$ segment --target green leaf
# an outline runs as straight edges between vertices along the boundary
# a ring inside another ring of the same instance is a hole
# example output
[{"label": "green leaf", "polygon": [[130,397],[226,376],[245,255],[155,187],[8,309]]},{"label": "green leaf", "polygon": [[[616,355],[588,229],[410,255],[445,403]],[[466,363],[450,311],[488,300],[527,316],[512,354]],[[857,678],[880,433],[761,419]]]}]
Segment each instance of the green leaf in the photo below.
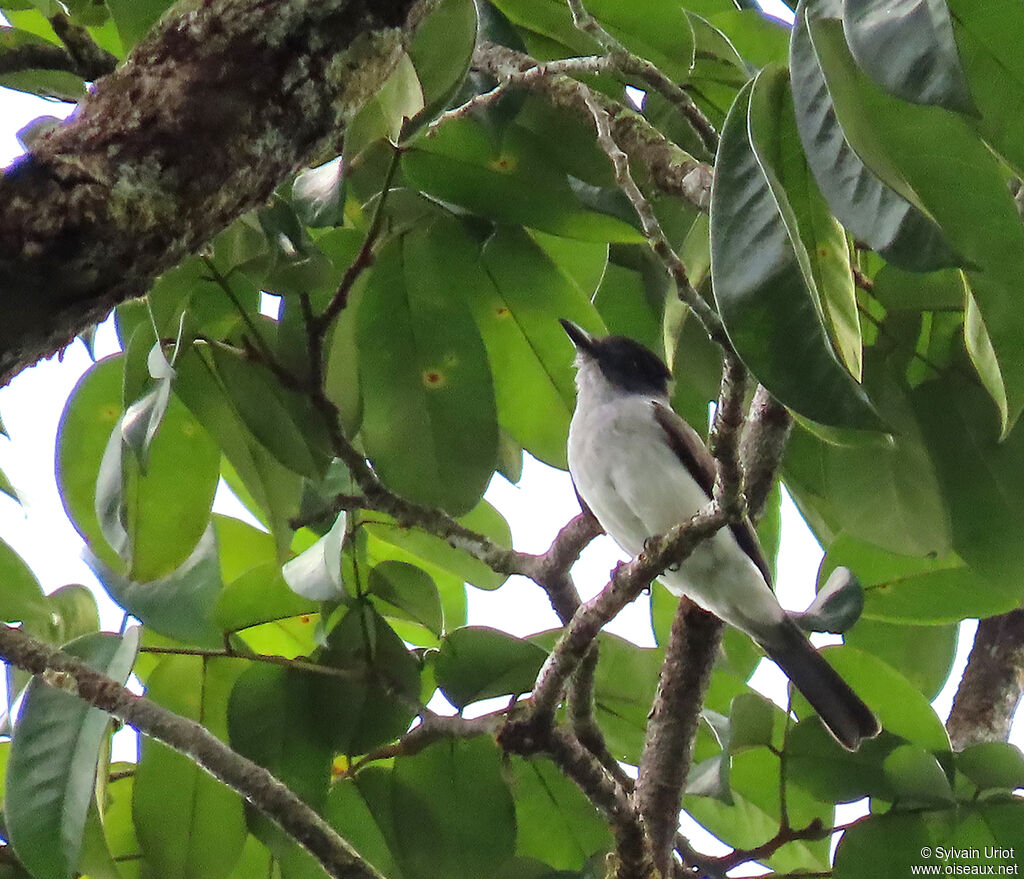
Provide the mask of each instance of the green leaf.
[{"label": "green leaf", "polygon": [[314,694],[322,682],[321,676],[288,668],[261,663],[252,663],[235,681],[228,704],[228,730],[232,748],[270,771],[304,801],[316,809],[321,809],[326,799],[330,776],[332,755],[327,741],[321,736],[315,715]]},{"label": "green leaf", "polygon": [[[1002,436],[1006,435],[1024,408],[1024,314],[1017,306],[1018,279],[1024,275],[1024,231],[998,161],[964,119],[939,108],[908,104],[885,95],[858,70],[847,50],[839,22],[832,20],[810,21],[810,32],[841,124],[854,150],[892,185],[901,180],[907,196],[910,191],[942,227],[954,248],[970,262],[967,278],[992,345],[1005,391],[1006,407],[1000,407]],[[920,149],[920,143],[942,143],[942,150]]]},{"label": "green leaf", "polygon": [[1016,858],[1021,842],[1021,827],[1024,820],[1024,804],[1017,802],[960,804],[952,808],[876,814],[858,822],[844,834],[836,853],[833,876],[837,879],[860,879],[878,869],[879,853],[883,852],[887,875],[910,875],[917,870],[924,876],[921,866],[935,867],[944,875],[947,868],[959,868],[965,874],[985,874],[989,868],[1009,873],[1017,866]]},{"label": "green leaf", "polygon": [[176,360],[175,392],[216,440],[228,460],[223,467],[225,480],[255,515],[262,520],[275,536],[280,554],[283,558],[293,537],[288,520],[298,514],[302,487],[301,477],[278,462],[247,430],[205,359],[193,347]]},{"label": "green leaf", "polygon": [[[375,813],[382,808],[378,798],[372,797],[375,787],[367,784],[363,772],[356,778],[343,778],[331,786],[324,810],[324,817],[358,853],[382,874],[390,879],[400,879],[400,874],[391,849],[387,831],[378,821]],[[381,772],[378,768],[369,771]]]},{"label": "green leaf", "polygon": [[131,579],[110,568],[103,560],[87,551],[85,560],[108,593],[119,605],[155,631],[174,639],[207,647],[222,645],[222,631],[212,622],[214,605],[222,585],[213,530],[209,528],[200,540],[192,554],[176,569],[166,576],[143,582]]},{"label": "green leaf", "polygon": [[[929,700],[935,699],[947,681],[955,658],[958,638],[958,625],[952,624],[943,626],[898,624],[874,620],[862,620],[844,637],[844,643],[872,654],[885,662],[900,673]],[[933,596],[932,602],[939,601],[938,596]]]},{"label": "green leaf", "polygon": [[[475,261],[482,264],[490,280],[479,286],[468,299],[486,345],[494,376],[500,423],[505,430],[535,456],[552,465],[564,469],[568,427],[575,401],[572,345],[557,322],[560,317],[575,320],[592,332],[604,333],[604,325],[590,301],[593,290],[584,289],[544,249],[524,231],[505,227],[494,232]],[[582,270],[584,276],[594,271],[592,265]]]},{"label": "green leaf", "polygon": [[925,273],[903,271],[893,265],[885,265],[874,275],[872,294],[888,311],[910,311],[963,310],[967,291],[963,273],[955,269],[950,269]]},{"label": "green leaf", "polygon": [[904,100],[920,104],[932,104],[963,113],[976,113],[957,51],[948,9],[944,0],[844,0],[843,25],[847,42],[854,57],[865,72],[888,92]]},{"label": "green leaf", "polygon": [[382,249],[359,310],[357,333],[361,382],[365,408],[360,437],[380,476],[391,488],[421,503],[440,506],[455,514],[465,513],[478,502],[496,466],[498,433],[492,384],[483,343],[461,298],[451,296],[447,288],[445,259],[432,243],[430,229],[419,229]]},{"label": "green leaf", "polygon": [[223,382],[227,394],[243,422],[264,447],[288,468],[311,479],[316,479],[323,475],[327,462],[326,454],[318,448],[314,440],[313,421],[319,416],[310,409],[308,402],[296,393],[284,388],[271,372],[261,364],[250,361],[232,349],[222,345],[210,345],[209,349],[217,374]]},{"label": "green leaf", "polygon": [[606,823],[580,790],[547,759],[540,758],[527,760],[511,755],[508,759],[509,783],[514,799],[516,814],[516,852],[518,856],[535,858],[558,870],[578,871],[583,869],[588,859],[596,854],[611,851],[613,839]]},{"label": "green leaf", "polygon": [[952,527],[953,549],[978,573],[1021,595],[1020,563],[1021,557],[1019,536],[1024,527],[1024,430],[1015,429],[1004,442],[997,441],[1000,431],[984,393],[972,383],[951,374],[945,380],[926,383],[917,389],[912,399],[949,511]]},{"label": "green leaf", "polygon": [[[885,730],[931,751],[949,751],[949,740],[942,723],[924,695],[901,675],[881,660],[863,651],[850,647],[826,647],[822,652],[847,683],[869,704]],[[797,694],[794,699],[797,715],[803,717],[807,712],[802,708],[803,698]]]},{"label": "green leaf", "polygon": [[980,113],[980,119],[972,120],[986,141],[1012,165],[1019,176],[1024,171],[1024,69],[1019,50],[1020,41],[1024,33],[1024,12],[1014,0],[991,0],[982,4],[974,0],[946,0],[953,22],[956,42],[974,103]]},{"label": "green leaf", "polygon": [[443,629],[443,614],[440,597],[436,585],[428,573],[413,565],[397,561],[385,561],[370,569],[368,587],[369,593],[382,601],[376,606],[382,614],[387,615],[389,609],[401,619],[407,619],[420,624],[435,635],[440,636]]},{"label": "green leaf", "polygon": [[[247,832],[242,797],[208,775],[189,758],[152,739],[144,738],[134,780],[133,815],[142,854],[158,874],[169,879],[221,879],[229,874],[240,856]],[[209,659],[191,656],[166,656],[147,679],[147,697],[183,717],[201,723],[206,729],[224,740],[228,736],[228,697],[244,665],[233,659]]]},{"label": "green leaf", "polygon": [[633,226],[617,218],[586,209],[573,194],[564,171],[551,164],[546,151],[535,136],[512,125],[500,141],[469,118],[448,121],[438,129],[435,137],[403,152],[402,173],[413,186],[441,200],[458,204],[479,215],[515,225],[524,225],[557,235],[586,241],[640,243],[644,237]]},{"label": "green leaf", "polygon": [[953,802],[953,794],[949,781],[934,755],[915,745],[903,745],[893,750],[883,761],[883,771],[891,783],[901,804],[916,804],[928,806],[948,804]]},{"label": "green leaf", "polygon": [[[95,472],[95,515],[104,537],[127,564],[129,577],[144,582],[165,577],[189,558],[207,527],[219,475],[219,453],[211,437],[179,401],[170,400],[156,436],[152,438],[145,469],[134,457],[124,455],[126,422],[133,412],[129,409],[111,435]],[[87,472],[95,466],[94,462],[85,459],[76,466]],[[65,462],[72,453],[70,448],[59,453]],[[109,403],[100,412],[106,412],[115,404]]]},{"label": "green leaf", "polygon": [[641,648],[623,639],[603,632],[598,639],[600,657],[595,675],[594,697],[596,718],[606,736],[610,750],[617,759],[638,765],[649,711],[653,700],[659,672],[664,655],[660,649]]},{"label": "green leaf", "polygon": [[317,655],[317,662],[344,672],[342,676],[326,676],[314,695],[317,722],[326,741],[338,752],[348,755],[364,754],[406,732],[416,712],[420,691],[419,663],[394,631],[369,603],[361,601],[351,608],[329,634],[326,648]]},{"label": "green leaf", "polygon": [[63,644],[85,635],[99,631],[100,623],[97,605],[95,597],[90,589],[80,584],[68,584],[57,589],[47,597],[53,620],[52,642],[59,644]]},{"label": "green leaf", "polygon": [[1024,755],[1019,748],[1004,742],[984,742],[967,747],[956,755],[957,768],[973,782],[979,790],[1003,789],[1012,790],[1024,787]]},{"label": "green leaf", "polygon": [[[712,275],[716,301],[732,342],[755,376],[783,403],[811,419],[835,426],[874,427],[879,423],[866,396],[833,352],[809,261],[786,191],[777,175],[778,157],[774,154],[796,136],[783,103],[782,74],[770,71],[740,93],[724,126],[716,167],[711,209]],[[747,129],[748,110],[750,119],[750,136]]]},{"label": "green leaf", "polygon": [[516,695],[530,691],[547,654],[544,650],[531,642],[519,639],[495,629],[484,627],[465,627],[449,633],[442,641],[440,651],[435,661],[435,671],[439,687],[449,701],[460,710],[470,703],[484,699],[508,694]]},{"label": "green leaf", "polygon": [[218,595],[212,618],[215,624],[225,632],[234,632],[265,623],[317,612],[319,606],[318,602],[301,597],[288,587],[281,573],[281,568],[276,561],[268,561],[251,568],[226,585]]},{"label": "green leaf", "polygon": [[[96,766],[101,746],[108,732],[109,715],[35,677],[26,692],[7,763],[4,800],[6,833],[19,859],[36,879],[69,879],[77,866],[88,809],[93,800]],[[138,628],[132,628],[122,637],[106,633],[88,634],[64,646],[64,650],[98,671],[122,683],[128,678],[138,645]]]},{"label": "green leaf", "polygon": [[511,795],[502,777],[500,751],[487,736],[464,741],[445,741],[432,745],[414,756],[401,756],[395,759],[392,777],[392,802],[394,826],[401,829],[396,839],[395,854],[405,879],[436,879],[439,875],[465,879],[488,879],[515,850],[515,813]]},{"label": "green leaf", "polygon": [[477,9],[472,0],[443,0],[432,9],[431,13],[417,28],[409,49],[410,56],[422,89],[425,106],[404,133],[407,137],[410,129],[438,114],[450,101],[465,77],[477,41]]},{"label": "green leaf", "polygon": [[836,117],[836,112],[808,33],[805,14],[802,9],[797,16],[791,42],[791,82],[797,126],[807,160],[817,183],[835,215],[856,238],[865,242],[895,265],[910,271],[926,271],[958,264],[959,260],[939,227],[923,212],[876,176],[851,147]]},{"label": "green leaf", "polygon": [[346,513],[340,512],[328,532],[309,548],[283,565],[282,576],[290,589],[303,598],[314,601],[335,600],[343,594],[341,578],[341,550],[346,534]]},{"label": "green leaf", "polygon": [[126,50],[143,38],[174,0],[106,0]]},{"label": "green leaf", "polygon": [[[394,559],[419,564],[431,574],[431,568],[441,569],[480,589],[491,590],[499,588],[507,579],[507,575],[499,573],[467,553],[424,531],[403,528],[389,522],[382,516],[374,516],[378,521],[363,525],[364,529],[377,543],[371,553],[379,560]],[[487,537],[501,547],[510,548],[512,543],[509,525],[499,511],[483,499],[468,513],[457,520],[463,525]]]},{"label": "green leaf", "polygon": [[1006,612],[1020,605],[1019,587],[1014,583],[1002,584],[985,579],[965,566],[962,560],[953,554],[937,558],[915,557],[892,553],[859,541],[842,533],[830,545],[819,571],[819,582],[823,582],[835,567],[842,565],[856,571],[865,593],[864,619],[910,624],[938,625],[956,622],[966,618],[982,618]]},{"label": "green leaf", "polygon": [[51,622],[50,609],[48,602],[37,579],[23,559],[5,541],[0,541],[0,621],[10,623],[23,622],[28,630],[35,634],[39,634],[48,629]]}]

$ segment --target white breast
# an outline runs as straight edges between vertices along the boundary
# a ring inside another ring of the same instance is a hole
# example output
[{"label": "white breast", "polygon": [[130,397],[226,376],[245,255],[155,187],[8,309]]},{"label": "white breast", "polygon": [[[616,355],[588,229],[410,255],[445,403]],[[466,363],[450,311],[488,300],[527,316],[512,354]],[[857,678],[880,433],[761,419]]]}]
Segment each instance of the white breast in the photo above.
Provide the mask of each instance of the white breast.
[{"label": "white breast", "polygon": [[[633,557],[643,550],[645,540],[691,518],[709,499],[666,442],[663,429],[654,419],[651,397],[613,393],[599,378],[580,375],[580,398],[570,426],[568,450],[569,469],[578,492],[610,536]],[[727,528],[699,546],[677,571],[667,572],[659,578],[673,593],[687,596],[739,628],[757,636],[765,624],[776,624],[784,614],[757,567],[737,544]]]}]

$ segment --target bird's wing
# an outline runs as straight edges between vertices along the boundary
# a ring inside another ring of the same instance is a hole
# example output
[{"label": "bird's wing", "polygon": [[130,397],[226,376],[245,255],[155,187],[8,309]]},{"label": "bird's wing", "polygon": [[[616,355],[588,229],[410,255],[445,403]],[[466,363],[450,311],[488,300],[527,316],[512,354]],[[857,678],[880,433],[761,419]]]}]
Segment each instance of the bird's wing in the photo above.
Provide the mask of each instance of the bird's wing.
[{"label": "bird's wing", "polygon": [[[656,421],[664,432],[667,443],[708,497],[712,497],[716,468],[715,460],[696,431],[669,407],[655,401],[651,403]],[[751,522],[745,518],[742,522],[729,525],[737,542],[761,572],[768,584],[772,582],[770,570]]]}]

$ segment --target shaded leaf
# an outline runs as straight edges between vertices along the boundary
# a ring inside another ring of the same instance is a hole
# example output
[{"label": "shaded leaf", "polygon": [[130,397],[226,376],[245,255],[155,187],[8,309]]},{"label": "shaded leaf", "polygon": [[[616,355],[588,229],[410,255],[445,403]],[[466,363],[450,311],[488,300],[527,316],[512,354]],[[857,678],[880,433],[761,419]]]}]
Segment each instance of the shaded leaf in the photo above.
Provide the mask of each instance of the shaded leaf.
[{"label": "shaded leaf", "polygon": [[927,271],[960,263],[940,228],[921,210],[880,179],[861,159],[850,145],[838,121],[826,81],[814,51],[807,28],[805,12],[798,13],[791,41],[791,82],[797,126],[808,163],[817,183],[835,215],[856,238],[865,242],[895,265],[911,271]]},{"label": "shaded leaf", "polygon": [[463,741],[443,741],[430,746],[416,755],[396,757],[392,774],[392,802],[394,826],[401,829],[396,838],[395,854],[405,879],[434,879],[439,876],[457,876],[463,879],[487,879],[515,850],[515,813],[512,798],[501,774],[501,755],[494,742],[485,736]]},{"label": "shaded leaf", "polygon": [[[385,561],[370,569],[368,586],[370,594],[374,595],[398,612],[400,616],[422,625],[435,635],[440,636],[443,628],[443,612],[437,587],[428,573],[413,565],[397,561]],[[387,614],[386,608],[378,606],[381,612]]]},{"label": "shaded leaf", "polygon": [[976,113],[957,51],[948,9],[944,0],[843,0],[843,28],[850,50],[862,69],[891,94],[913,103],[938,105],[964,113]]},{"label": "shaded leaf", "polygon": [[[4,808],[6,833],[18,857],[37,879],[68,879],[77,867],[88,809],[93,800],[96,765],[109,722],[109,715],[36,677],[29,686],[17,724],[6,769]],[[65,651],[98,671],[122,683],[128,678],[137,650],[139,629],[130,628],[123,638],[106,632],[87,635],[63,647]]]},{"label": "shaded leaf", "polygon": [[781,73],[769,72],[757,80],[758,104],[752,103],[753,89],[748,86],[739,95],[723,128],[712,192],[711,220],[712,272],[716,302],[734,346],[756,377],[781,401],[799,413],[825,424],[866,427],[879,424],[867,397],[835,355],[830,342],[808,258],[787,195],[774,169],[773,156],[785,139],[796,136],[783,115]]},{"label": "shaded leaf", "polygon": [[[133,818],[143,856],[161,876],[171,879],[217,879],[228,875],[242,853],[246,832],[242,797],[207,774],[189,758],[152,739],[144,738],[134,778]],[[197,722],[222,739],[228,738],[228,697],[244,665],[234,659],[209,659],[191,656],[167,656],[147,678],[147,697],[181,716]]]},{"label": "shaded leaf", "polygon": [[442,641],[440,651],[435,661],[435,671],[439,687],[447,699],[460,710],[470,703],[491,697],[509,694],[516,695],[530,691],[547,653],[536,645],[491,628],[483,627],[465,627],[449,633]]}]

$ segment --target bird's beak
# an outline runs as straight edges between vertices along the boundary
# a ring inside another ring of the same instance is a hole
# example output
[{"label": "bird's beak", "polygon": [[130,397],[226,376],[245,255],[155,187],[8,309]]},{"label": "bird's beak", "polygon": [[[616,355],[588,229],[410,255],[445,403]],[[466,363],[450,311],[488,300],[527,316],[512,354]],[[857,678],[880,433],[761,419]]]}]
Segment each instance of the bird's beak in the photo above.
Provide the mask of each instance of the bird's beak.
[{"label": "bird's beak", "polygon": [[593,354],[595,346],[595,341],[594,337],[577,324],[564,318],[559,321],[578,351],[582,353]]}]

